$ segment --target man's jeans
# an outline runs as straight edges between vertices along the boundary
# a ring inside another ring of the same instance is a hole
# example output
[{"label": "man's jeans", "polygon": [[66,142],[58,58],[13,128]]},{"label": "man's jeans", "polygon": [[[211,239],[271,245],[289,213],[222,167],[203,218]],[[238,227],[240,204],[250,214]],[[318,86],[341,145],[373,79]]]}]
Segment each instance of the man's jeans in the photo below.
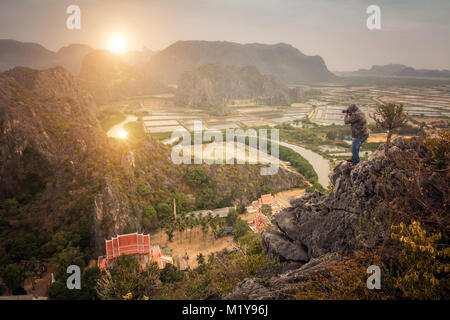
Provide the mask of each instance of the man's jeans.
[{"label": "man's jeans", "polygon": [[358,163],[360,162],[359,153],[360,148],[362,143],[365,142],[368,137],[368,135],[366,135],[360,138],[353,138],[352,143],[351,149],[352,153],[352,160],[354,163]]}]

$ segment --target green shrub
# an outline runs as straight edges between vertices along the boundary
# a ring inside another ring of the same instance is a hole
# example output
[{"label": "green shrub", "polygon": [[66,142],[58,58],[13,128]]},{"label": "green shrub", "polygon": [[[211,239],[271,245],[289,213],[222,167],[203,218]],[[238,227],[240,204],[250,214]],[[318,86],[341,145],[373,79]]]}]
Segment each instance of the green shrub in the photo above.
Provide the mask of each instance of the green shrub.
[{"label": "green shrub", "polygon": [[22,283],[25,279],[25,274],[22,268],[20,267],[16,264],[8,264],[8,265],[0,270],[0,275],[4,283],[11,291],[21,285]]},{"label": "green shrub", "polygon": [[144,197],[150,194],[151,191],[149,186],[146,184],[140,184],[138,187],[138,193],[142,196]]}]

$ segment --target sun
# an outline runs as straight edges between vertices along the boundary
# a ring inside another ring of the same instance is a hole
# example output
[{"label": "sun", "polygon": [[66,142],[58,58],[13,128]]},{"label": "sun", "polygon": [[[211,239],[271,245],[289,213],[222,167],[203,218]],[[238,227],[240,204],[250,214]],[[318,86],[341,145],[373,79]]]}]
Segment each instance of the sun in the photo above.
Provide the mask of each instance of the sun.
[{"label": "sun", "polygon": [[126,50],[126,40],[124,36],[120,34],[115,34],[109,38],[109,50],[115,53],[120,54],[124,53]]},{"label": "sun", "polygon": [[122,139],[126,139],[127,137],[127,133],[126,131],[122,129],[122,131],[121,129],[118,133],[118,138]]}]

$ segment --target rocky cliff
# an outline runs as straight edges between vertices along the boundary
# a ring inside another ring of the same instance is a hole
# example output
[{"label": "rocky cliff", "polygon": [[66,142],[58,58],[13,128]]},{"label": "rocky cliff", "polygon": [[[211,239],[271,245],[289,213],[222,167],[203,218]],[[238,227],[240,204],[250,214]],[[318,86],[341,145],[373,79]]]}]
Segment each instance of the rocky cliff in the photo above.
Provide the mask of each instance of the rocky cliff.
[{"label": "rocky cliff", "polygon": [[[262,240],[266,253],[282,262],[285,272],[266,281],[259,277],[250,278],[241,283],[226,299],[284,299],[290,297],[310,280],[312,275],[326,272],[335,263],[346,258],[351,251],[362,249],[372,249],[389,241],[389,228],[384,228],[382,222],[387,220],[391,222],[400,217],[391,217],[392,204],[397,199],[406,199],[411,192],[405,185],[404,181],[412,181],[415,173],[411,164],[417,161],[422,161],[430,155],[430,150],[425,147],[419,137],[408,140],[397,138],[390,147],[387,153],[381,148],[370,156],[368,161],[363,162],[352,168],[345,162],[340,162],[329,176],[334,187],[330,193],[324,194],[317,192],[308,194],[292,202],[292,207],[285,209],[275,217],[276,228],[272,230],[264,230],[261,234]],[[441,175],[444,180],[439,181],[436,175],[432,174],[428,177],[424,175],[418,180],[421,190],[434,190],[426,196],[436,205],[436,213],[444,207],[440,220],[449,218],[444,209],[448,200],[448,189],[442,187],[445,183],[445,174]],[[404,208],[412,219],[417,214],[425,215],[424,211],[412,206],[413,200],[410,200],[411,208]],[[372,218],[370,229],[364,221],[368,213]]]}]

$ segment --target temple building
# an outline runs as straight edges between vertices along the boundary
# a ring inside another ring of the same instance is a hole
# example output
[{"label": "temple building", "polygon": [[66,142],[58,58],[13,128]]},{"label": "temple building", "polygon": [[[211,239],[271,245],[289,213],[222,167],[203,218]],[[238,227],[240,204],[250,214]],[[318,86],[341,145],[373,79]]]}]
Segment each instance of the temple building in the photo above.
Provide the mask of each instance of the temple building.
[{"label": "temple building", "polygon": [[115,260],[122,255],[134,255],[137,259],[143,269],[152,263],[156,263],[160,269],[163,269],[167,263],[173,263],[171,256],[165,256],[163,250],[158,246],[152,246],[150,242],[150,234],[147,235],[136,233],[120,235],[109,240],[106,240],[106,257],[102,256],[98,257],[97,266],[102,270],[109,268],[113,265]]},{"label": "temple building", "polygon": [[272,226],[272,224],[267,216],[266,216],[260,212],[256,215],[256,216],[252,221],[248,223],[249,227],[253,232],[257,232],[266,227],[271,226]]},{"label": "temple building", "polygon": [[272,214],[278,213],[282,208],[281,204],[270,194],[265,194],[267,195],[263,195],[257,200],[252,202],[252,206],[256,212],[261,213],[262,213],[262,206],[264,205],[268,205],[270,206],[272,210]]}]

